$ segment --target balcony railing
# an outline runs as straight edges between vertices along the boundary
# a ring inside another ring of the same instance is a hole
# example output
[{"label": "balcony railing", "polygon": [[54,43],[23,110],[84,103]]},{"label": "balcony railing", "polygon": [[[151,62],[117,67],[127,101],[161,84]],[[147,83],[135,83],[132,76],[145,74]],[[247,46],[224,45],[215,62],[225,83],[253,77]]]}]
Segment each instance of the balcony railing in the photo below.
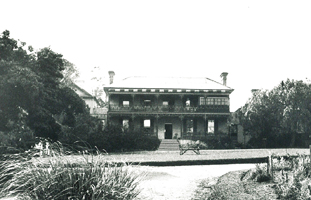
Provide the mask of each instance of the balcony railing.
[{"label": "balcony railing", "polygon": [[110,111],[119,112],[161,112],[186,113],[208,113],[206,112],[220,113],[229,112],[229,106],[227,105],[215,105],[201,106],[193,107],[189,106],[185,107],[181,106],[118,106],[110,105]]}]

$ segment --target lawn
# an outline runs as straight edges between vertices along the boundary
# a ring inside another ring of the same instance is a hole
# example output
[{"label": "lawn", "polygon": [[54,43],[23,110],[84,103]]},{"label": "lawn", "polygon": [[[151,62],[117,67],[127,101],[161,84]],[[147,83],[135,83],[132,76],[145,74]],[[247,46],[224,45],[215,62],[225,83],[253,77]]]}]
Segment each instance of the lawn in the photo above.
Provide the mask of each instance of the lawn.
[{"label": "lawn", "polygon": [[179,155],[179,151],[150,151],[127,153],[112,153],[104,156],[108,160],[114,161],[137,162],[163,161],[180,161],[203,160],[214,160],[221,159],[254,158],[266,157],[273,153],[279,155],[284,155],[288,154],[292,155],[303,154],[309,154],[310,149],[233,149],[231,150],[200,150],[200,155],[196,155],[193,151],[188,151],[183,155]]},{"label": "lawn", "polygon": [[[137,164],[139,163],[143,165],[157,165],[157,163],[162,163],[159,165],[185,165],[192,162],[197,165],[200,164],[229,164],[240,163],[237,161],[252,158],[263,158],[268,156],[273,153],[277,155],[286,155],[309,154],[310,149],[234,149],[230,150],[200,150],[200,156],[191,151],[186,152],[184,155],[179,155],[179,151],[144,151],[136,152],[114,153],[110,153],[100,156],[100,159],[111,162],[125,162]],[[81,155],[69,155],[65,156],[74,162],[79,163],[81,159],[96,159],[97,156],[86,155],[82,157]],[[224,162],[227,160],[232,160],[228,163]],[[212,161],[219,161],[219,163],[215,163]],[[254,160],[255,164],[259,161]],[[247,163],[253,163],[252,161]]]}]

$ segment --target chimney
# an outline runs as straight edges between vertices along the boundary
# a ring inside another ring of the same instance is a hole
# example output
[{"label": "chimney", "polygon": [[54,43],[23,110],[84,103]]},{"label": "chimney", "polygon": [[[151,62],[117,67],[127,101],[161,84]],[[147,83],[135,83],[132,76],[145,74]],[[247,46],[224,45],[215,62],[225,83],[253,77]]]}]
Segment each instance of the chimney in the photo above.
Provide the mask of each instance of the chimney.
[{"label": "chimney", "polygon": [[222,79],[224,87],[225,86],[227,85],[227,77],[228,73],[227,72],[223,72],[220,76]]},{"label": "chimney", "polygon": [[114,83],[113,82],[114,76],[115,75],[114,71],[110,71],[108,72],[109,74],[110,84]]}]

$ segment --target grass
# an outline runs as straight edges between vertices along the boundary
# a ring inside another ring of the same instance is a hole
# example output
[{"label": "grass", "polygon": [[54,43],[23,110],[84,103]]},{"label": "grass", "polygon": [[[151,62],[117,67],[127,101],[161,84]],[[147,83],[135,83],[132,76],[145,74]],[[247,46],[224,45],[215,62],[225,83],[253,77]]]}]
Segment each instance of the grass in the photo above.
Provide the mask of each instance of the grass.
[{"label": "grass", "polygon": [[[231,150],[200,150],[200,155],[196,155],[193,151],[188,151],[183,155],[179,155],[179,151],[142,151],[136,152],[114,153],[110,153],[104,156],[106,160],[114,161],[119,162],[146,162],[153,161],[157,162],[166,161],[176,161],[199,160],[209,160],[230,159],[249,158],[266,157],[273,153],[281,155],[285,155],[290,154],[290,155],[305,154],[309,153],[310,149],[233,149]],[[79,157],[72,156],[73,159]]]},{"label": "grass", "polygon": [[[217,200],[224,199],[240,200],[245,199],[245,200],[252,199],[276,199],[276,195],[273,188],[271,184],[266,182],[260,183],[254,181],[250,179],[251,173],[245,176],[245,171],[236,171],[234,172],[230,172],[220,177],[219,178],[215,185],[210,185],[208,180],[203,181],[199,184],[197,189],[194,194],[192,200],[213,200],[213,199]],[[244,179],[240,179],[243,175]]]},{"label": "grass", "polygon": [[302,199],[311,200],[311,164],[309,158],[309,156],[299,155],[295,158],[288,155],[285,156],[278,156],[278,158],[273,160],[273,164],[275,167],[273,173],[273,177],[268,174],[265,165],[257,165],[255,169],[244,171],[240,171],[230,172],[220,177],[216,184],[211,185],[209,180],[205,180],[200,183],[194,194],[193,200],[200,199]]},{"label": "grass", "polygon": [[72,162],[73,160],[66,156],[62,156],[58,153],[53,156],[43,159],[32,158],[31,160],[11,160],[3,161],[0,166],[0,197],[13,196],[19,199],[40,200],[44,199],[49,200],[61,200],[65,199],[76,200],[81,199],[86,200],[109,199],[134,199],[140,192],[138,185],[140,180],[144,178],[144,174],[138,174],[133,171],[129,165],[124,164],[119,166],[110,161],[106,161],[102,155],[93,156],[81,155],[79,162]]}]

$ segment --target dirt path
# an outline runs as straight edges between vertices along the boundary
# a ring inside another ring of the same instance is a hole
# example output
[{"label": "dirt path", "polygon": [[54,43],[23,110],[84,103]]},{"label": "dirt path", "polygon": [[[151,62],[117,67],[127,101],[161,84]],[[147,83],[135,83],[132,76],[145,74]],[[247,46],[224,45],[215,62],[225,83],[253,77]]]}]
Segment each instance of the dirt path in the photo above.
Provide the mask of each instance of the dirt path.
[{"label": "dirt path", "polygon": [[254,168],[256,164],[234,164],[230,165],[215,165],[193,166],[187,166],[165,167],[153,167],[141,166],[136,169],[146,172],[148,174],[145,180],[140,183],[140,187],[142,188],[142,191],[138,198],[138,199],[151,200],[190,200],[197,186],[201,180],[209,178],[216,180],[220,176],[230,171],[242,170],[247,169]]}]

